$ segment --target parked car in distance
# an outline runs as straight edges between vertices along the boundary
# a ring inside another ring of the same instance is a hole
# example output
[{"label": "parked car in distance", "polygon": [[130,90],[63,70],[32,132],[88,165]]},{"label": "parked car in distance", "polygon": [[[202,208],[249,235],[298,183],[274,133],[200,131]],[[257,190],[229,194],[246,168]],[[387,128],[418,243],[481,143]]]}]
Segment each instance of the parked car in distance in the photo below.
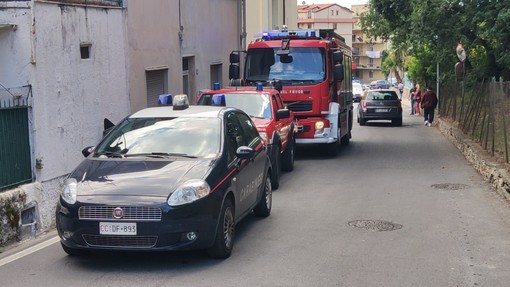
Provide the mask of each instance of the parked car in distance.
[{"label": "parked car in distance", "polygon": [[200,249],[207,251],[211,257],[226,258],[230,256],[233,248],[236,223],[253,212],[254,216],[265,217],[270,215],[272,203],[271,167],[266,147],[251,118],[241,110],[229,107],[189,106],[184,95],[177,95],[165,102],[174,106],[161,106],[143,109],[127,117],[109,131],[96,147],[86,147],[82,152],[86,158],[65,179],[56,208],[56,225],[63,250],[70,255],[79,255],[88,250],[155,251]]},{"label": "parked car in distance", "polygon": [[387,80],[375,80],[370,83],[370,89],[389,89],[391,85],[390,84]]},{"label": "parked car in distance", "polygon": [[352,83],[360,83],[361,85],[361,79],[358,77],[353,76],[352,79]]},{"label": "parked car in distance", "polygon": [[279,91],[271,87],[265,87],[259,85],[256,87],[228,87],[202,91],[199,96],[197,103],[199,105],[214,105],[234,107],[242,110],[250,116],[256,125],[257,129],[267,145],[272,167],[272,188],[276,190],[279,186],[280,171],[292,171],[294,167],[295,145],[295,128],[294,117],[291,111],[286,108],[280,96]]},{"label": "parked car in distance", "polygon": [[353,92],[353,101],[356,102],[360,102],[361,100],[362,95],[363,91],[362,85],[359,83],[354,83],[352,84]]},{"label": "parked car in distance", "polygon": [[396,126],[402,126],[402,105],[398,95],[394,90],[386,89],[379,89],[377,90],[369,90],[365,92],[359,105],[358,106],[358,116],[357,120],[360,126],[364,126],[368,120],[391,120],[392,124]]}]

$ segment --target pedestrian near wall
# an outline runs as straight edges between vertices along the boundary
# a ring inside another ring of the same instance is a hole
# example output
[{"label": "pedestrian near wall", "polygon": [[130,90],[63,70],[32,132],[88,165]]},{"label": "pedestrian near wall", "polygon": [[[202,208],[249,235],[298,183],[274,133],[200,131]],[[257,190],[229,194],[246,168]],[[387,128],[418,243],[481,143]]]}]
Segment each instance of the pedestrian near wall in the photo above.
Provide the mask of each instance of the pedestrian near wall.
[{"label": "pedestrian near wall", "polygon": [[400,82],[398,83],[398,87],[400,94],[400,100],[402,100],[403,94],[403,92],[404,86],[402,82]]},{"label": "pedestrian near wall", "polygon": [[423,96],[421,103],[421,107],[423,108],[424,112],[424,122],[425,126],[431,126],[434,119],[434,113],[436,106],[437,108],[438,100],[436,95],[429,86],[427,88]]},{"label": "pedestrian near wall", "polygon": [[421,88],[420,90],[420,85],[416,85],[416,90],[414,94],[415,96],[415,114],[417,115],[421,115],[421,108],[420,104],[422,99]]},{"label": "pedestrian near wall", "polygon": [[415,100],[416,84],[413,84],[413,87],[411,88],[409,93],[410,97],[410,102],[411,110],[410,115],[414,115],[415,113]]}]

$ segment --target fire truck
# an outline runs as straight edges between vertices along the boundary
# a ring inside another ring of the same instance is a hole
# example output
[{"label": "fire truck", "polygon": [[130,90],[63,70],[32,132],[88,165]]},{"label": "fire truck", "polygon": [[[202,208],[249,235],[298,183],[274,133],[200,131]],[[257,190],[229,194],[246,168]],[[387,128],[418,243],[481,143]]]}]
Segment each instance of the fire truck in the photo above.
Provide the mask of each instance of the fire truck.
[{"label": "fire truck", "polygon": [[[230,55],[229,77],[232,83],[244,86],[255,86],[258,82],[269,85],[282,84],[281,96],[287,108],[293,112],[297,123],[296,144],[300,145],[309,144],[317,144],[326,146],[327,153],[335,157],[338,152],[338,145],[348,145],[351,137],[353,113],[352,90],[352,54],[351,49],[345,42],[343,37],[335,33],[333,29],[316,29],[318,30],[274,31],[262,33],[258,39],[248,45],[246,51],[234,51]],[[241,79],[241,58],[244,59],[244,74]]]}]

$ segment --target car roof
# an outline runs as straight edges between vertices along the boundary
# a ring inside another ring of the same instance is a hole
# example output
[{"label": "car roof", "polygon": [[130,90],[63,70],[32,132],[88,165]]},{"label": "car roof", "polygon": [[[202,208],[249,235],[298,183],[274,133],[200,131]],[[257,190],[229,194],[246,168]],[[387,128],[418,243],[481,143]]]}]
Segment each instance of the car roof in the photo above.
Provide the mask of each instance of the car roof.
[{"label": "car roof", "polygon": [[250,94],[259,93],[261,94],[278,93],[276,89],[268,87],[264,87],[263,90],[257,90],[256,87],[230,87],[228,88],[224,88],[216,90],[208,90],[202,91],[202,94],[206,93],[208,94],[212,93],[217,94],[229,93]]},{"label": "car roof", "polygon": [[221,107],[215,106],[196,106],[190,105],[188,108],[180,110],[174,110],[173,106],[162,106],[146,108],[134,113],[128,117],[133,118],[149,118],[174,117],[198,117],[217,118],[223,110],[232,109],[232,108]]}]

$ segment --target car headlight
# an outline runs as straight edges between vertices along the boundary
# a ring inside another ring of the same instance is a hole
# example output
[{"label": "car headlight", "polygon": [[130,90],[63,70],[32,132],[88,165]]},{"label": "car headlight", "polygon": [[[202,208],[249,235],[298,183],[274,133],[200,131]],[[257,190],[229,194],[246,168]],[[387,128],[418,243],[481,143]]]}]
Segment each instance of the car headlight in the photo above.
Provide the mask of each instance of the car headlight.
[{"label": "car headlight", "polygon": [[325,126],[324,122],[320,121],[316,121],[318,122],[315,122],[315,133],[323,133],[324,131],[324,126]]},{"label": "car headlight", "polygon": [[269,144],[268,137],[266,132],[259,132],[260,135],[263,140],[266,144]]},{"label": "car headlight", "polygon": [[73,204],[76,203],[77,193],[77,183],[76,179],[72,178],[69,178],[65,180],[63,189],[61,195],[62,199],[69,204]]},{"label": "car headlight", "polygon": [[209,185],[205,181],[201,180],[189,180],[176,189],[171,195],[167,201],[170,206],[177,206],[185,204],[190,203],[206,196],[210,193],[211,190]]}]

